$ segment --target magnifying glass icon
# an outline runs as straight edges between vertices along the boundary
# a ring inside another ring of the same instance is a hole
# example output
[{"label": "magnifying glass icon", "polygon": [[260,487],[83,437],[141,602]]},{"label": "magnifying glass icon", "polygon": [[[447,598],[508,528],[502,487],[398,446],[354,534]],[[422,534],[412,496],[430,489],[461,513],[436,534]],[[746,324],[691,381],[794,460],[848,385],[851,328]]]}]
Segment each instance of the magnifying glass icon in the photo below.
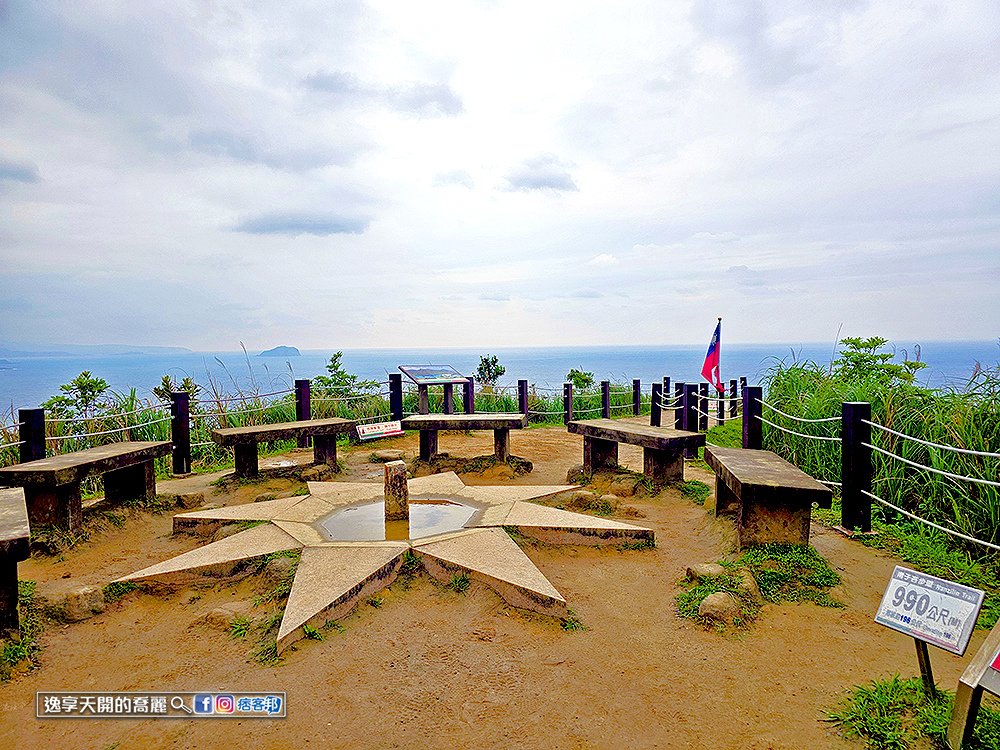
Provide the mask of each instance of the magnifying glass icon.
[{"label": "magnifying glass icon", "polygon": [[193,714],[193,710],[189,707],[181,696],[172,696],[170,703],[172,709],[181,710],[189,714]]}]

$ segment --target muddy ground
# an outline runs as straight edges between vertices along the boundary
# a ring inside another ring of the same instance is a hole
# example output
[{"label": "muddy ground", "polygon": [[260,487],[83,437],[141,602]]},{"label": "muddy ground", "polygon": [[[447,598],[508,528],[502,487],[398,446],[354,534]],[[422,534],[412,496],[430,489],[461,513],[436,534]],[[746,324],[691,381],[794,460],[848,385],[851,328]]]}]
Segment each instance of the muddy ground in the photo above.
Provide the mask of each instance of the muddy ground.
[{"label": "muddy ground", "polygon": [[[814,525],[814,545],[843,577],[833,594],[847,605],[842,610],[807,604],[766,605],[759,620],[746,632],[723,634],[677,616],[674,601],[687,565],[732,556],[734,545],[732,519],[716,519],[674,489],[625,501],[646,517],[622,519],[655,529],[656,549],[624,552],[613,548],[525,546],[525,552],[565,597],[587,630],[566,633],[558,621],[510,608],[490,589],[476,583],[462,595],[418,577],[408,589],[398,582],[384,594],[380,608],[362,605],[321,641],[302,641],[275,666],[255,662],[252,642],[233,638],[202,620],[206,613],[225,604],[256,614],[252,599],[267,586],[260,578],[157,596],[135,591],[94,618],[73,624],[49,624],[43,634],[39,668],[0,686],[0,748],[510,748],[852,748],[823,717],[851,685],[894,673],[917,674],[913,640],[874,624],[872,617],[896,560]],[[287,720],[35,720],[35,692],[53,690],[286,691]],[[97,585],[204,543],[191,536],[171,536],[171,514],[132,513],[122,529],[111,526],[58,557],[35,557],[19,565],[19,577],[37,581],[39,594],[52,599],[73,586]],[[516,484],[559,484],[582,457],[582,440],[559,427],[512,432],[512,451],[534,462],[532,473],[509,481]],[[214,503],[249,502],[264,493],[290,492],[300,485],[289,479],[271,479],[218,492],[210,484],[219,474],[158,483],[160,492],[205,489]],[[367,459],[373,448],[401,448],[411,458],[417,450],[415,434],[341,451],[350,481],[381,481],[382,468]],[[491,433],[442,433],[440,449],[456,455],[479,455],[492,451]],[[932,648],[935,677],[953,691],[966,660]],[[621,462],[641,471],[641,450],[622,445]],[[711,474],[689,465],[686,476],[712,484]],[[308,462],[309,453],[297,452],[285,458]],[[970,656],[985,635],[974,634]],[[500,483],[470,476],[467,483]]]}]

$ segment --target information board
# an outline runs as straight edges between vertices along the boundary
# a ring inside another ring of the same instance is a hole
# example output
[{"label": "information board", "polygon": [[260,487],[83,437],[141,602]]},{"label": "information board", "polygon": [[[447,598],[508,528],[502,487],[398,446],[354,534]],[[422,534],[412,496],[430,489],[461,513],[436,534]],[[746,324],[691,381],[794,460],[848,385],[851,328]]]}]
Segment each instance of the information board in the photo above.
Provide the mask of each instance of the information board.
[{"label": "information board", "polygon": [[876,622],[925,642],[959,655],[964,654],[985,596],[982,591],[896,565],[875,617]]},{"label": "information board", "polygon": [[407,366],[399,366],[399,370],[415,383],[419,385],[454,384],[467,382],[468,378],[449,365],[409,365]]}]

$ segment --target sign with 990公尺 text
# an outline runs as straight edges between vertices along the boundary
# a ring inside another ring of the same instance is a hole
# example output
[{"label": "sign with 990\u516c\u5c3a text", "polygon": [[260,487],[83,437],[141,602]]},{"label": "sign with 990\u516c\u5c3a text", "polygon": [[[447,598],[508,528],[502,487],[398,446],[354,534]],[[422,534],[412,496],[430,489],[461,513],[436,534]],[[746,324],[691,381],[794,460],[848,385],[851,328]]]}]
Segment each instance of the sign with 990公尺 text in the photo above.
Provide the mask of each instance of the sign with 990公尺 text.
[{"label": "sign with 990\u516c\u5c3a text", "polygon": [[917,639],[959,655],[964,654],[985,596],[983,591],[896,565],[874,620],[879,623]]}]

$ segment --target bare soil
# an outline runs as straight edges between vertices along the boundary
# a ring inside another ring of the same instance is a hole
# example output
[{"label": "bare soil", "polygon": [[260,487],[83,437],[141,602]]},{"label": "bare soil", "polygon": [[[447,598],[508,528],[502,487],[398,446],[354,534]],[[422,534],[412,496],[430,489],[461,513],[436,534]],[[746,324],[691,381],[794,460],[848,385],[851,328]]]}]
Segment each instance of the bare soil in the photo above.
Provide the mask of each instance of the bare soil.
[{"label": "bare soil", "polygon": [[[511,748],[851,748],[823,718],[850,686],[893,673],[917,674],[913,641],[875,624],[872,618],[895,561],[814,524],[814,544],[844,579],[832,594],[847,605],[842,610],[808,604],[767,605],[749,631],[721,633],[677,616],[674,600],[687,566],[733,555],[733,521],[716,518],[671,488],[655,496],[624,501],[644,518],[624,518],[656,529],[656,549],[643,551],[526,545],[525,552],[568,600],[587,630],[566,633],[558,621],[510,608],[491,590],[475,583],[461,595],[418,577],[408,588],[396,582],[378,608],[362,605],[321,641],[301,641],[277,666],[262,666],[251,657],[252,645],[199,621],[210,610],[235,603],[253,612],[252,599],[268,586],[258,577],[159,596],[135,592],[92,619],[69,625],[49,624],[41,637],[40,667],[0,686],[0,748]],[[34,711],[35,692],[55,690],[286,691],[287,720],[37,720]],[[172,536],[170,514],[132,514],[123,528],[110,527],[59,557],[35,557],[19,565],[19,577],[37,581],[39,595],[54,598],[72,586],[96,585],[205,543],[191,536]],[[534,471],[510,484],[560,484],[582,457],[581,439],[558,427],[513,432],[512,451],[534,462]],[[410,458],[417,452],[416,435],[343,450],[348,469],[338,480],[381,481],[382,467],[367,460],[373,448],[402,448]],[[302,484],[292,479],[271,479],[209,495],[209,502],[249,503],[262,494],[292,492]],[[440,450],[465,457],[492,452],[491,433],[441,433]],[[953,690],[965,661],[934,649],[934,669],[938,683]],[[218,474],[161,482],[159,491],[217,490],[209,484]],[[641,471],[641,450],[622,445],[620,461]],[[686,476],[713,484],[711,474],[689,465]],[[502,483],[495,477],[465,477],[467,483]],[[298,450],[283,458],[307,463],[310,454]],[[978,632],[969,650],[974,653],[985,633]]]}]

